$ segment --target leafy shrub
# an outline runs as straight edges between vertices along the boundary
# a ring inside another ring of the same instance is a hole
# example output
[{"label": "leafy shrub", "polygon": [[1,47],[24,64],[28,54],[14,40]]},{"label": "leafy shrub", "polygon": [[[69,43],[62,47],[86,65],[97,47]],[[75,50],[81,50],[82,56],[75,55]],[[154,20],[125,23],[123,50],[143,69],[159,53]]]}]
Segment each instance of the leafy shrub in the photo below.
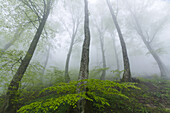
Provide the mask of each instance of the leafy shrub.
[{"label": "leafy shrub", "polygon": [[114,76],[113,79],[116,80],[120,80],[121,78],[121,74],[125,71],[123,70],[119,70],[118,69],[110,71],[113,72]]},{"label": "leafy shrub", "polygon": [[50,68],[52,69],[48,69],[46,75],[44,77],[44,81],[45,85],[51,85],[57,83],[64,82],[65,81],[64,78],[64,71],[60,70],[55,67],[51,66]]},{"label": "leafy shrub", "polygon": [[95,69],[90,70],[90,78],[93,79],[100,79],[100,72],[101,74],[103,70],[108,70],[110,68],[103,68],[96,66],[98,67],[93,68]]},{"label": "leafy shrub", "polygon": [[[69,83],[59,83],[55,85],[44,89],[40,92],[39,96],[45,96],[49,94],[53,94],[58,95],[57,97],[53,97],[46,99],[41,100],[33,102],[30,104],[24,106],[19,109],[18,112],[23,113],[39,113],[43,112],[44,113],[48,113],[51,111],[57,111],[61,105],[69,105],[76,109],[77,106],[77,102],[82,98],[83,98],[91,102],[93,102],[95,107],[100,109],[105,107],[106,106],[110,106],[110,105],[107,99],[101,96],[102,95],[123,98],[127,100],[129,99],[126,95],[122,93],[122,91],[131,89],[132,88],[139,89],[133,84],[135,83],[117,83],[112,81],[106,80],[106,81],[94,79],[90,79],[90,80],[77,81],[73,81]],[[77,93],[77,89],[81,88],[82,86],[86,88],[87,89],[86,92]],[[81,82],[85,83],[80,85],[77,84]]]}]

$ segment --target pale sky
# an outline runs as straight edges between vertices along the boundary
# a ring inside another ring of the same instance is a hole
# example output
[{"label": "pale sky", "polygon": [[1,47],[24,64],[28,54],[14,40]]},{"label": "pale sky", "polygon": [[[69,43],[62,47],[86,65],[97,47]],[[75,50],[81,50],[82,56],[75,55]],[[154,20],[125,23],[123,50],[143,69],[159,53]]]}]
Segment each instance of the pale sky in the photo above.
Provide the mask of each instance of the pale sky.
[{"label": "pale sky", "polygon": [[97,0],[89,0],[89,3],[96,3]]}]

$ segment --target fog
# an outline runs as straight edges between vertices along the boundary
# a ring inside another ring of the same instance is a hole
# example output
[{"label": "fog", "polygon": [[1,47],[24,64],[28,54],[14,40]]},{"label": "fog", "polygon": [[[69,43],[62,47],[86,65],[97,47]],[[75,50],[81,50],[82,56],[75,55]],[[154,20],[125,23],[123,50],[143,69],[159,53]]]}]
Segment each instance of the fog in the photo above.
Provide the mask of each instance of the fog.
[{"label": "fog", "polygon": [[[170,26],[169,15],[170,6],[169,1],[158,0],[154,1],[148,1],[128,0],[129,4],[133,7],[137,15],[139,15],[138,19],[142,25],[142,29],[146,32],[150,33],[152,36],[156,31],[156,38],[153,40],[152,45],[155,50],[157,50],[157,53],[169,71],[170,69],[170,60],[169,62],[170,55],[169,51],[170,47],[169,45],[170,41],[170,34],[169,30]],[[121,70],[123,70],[123,66],[122,55],[119,41],[118,36],[114,27],[114,23],[112,22],[110,13],[104,0],[99,1],[89,1],[90,25],[91,35],[90,58],[90,69],[97,67],[102,67],[102,59],[100,43],[98,38],[99,36],[96,29],[95,24],[101,25],[100,21],[104,25],[101,27],[109,27],[105,34],[104,38],[105,44],[105,52],[107,67],[109,67],[108,73],[112,70],[116,69],[116,63],[114,51],[113,46],[113,41],[111,37],[108,32],[111,32],[115,34],[115,40],[116,48],[118,52],[119,59],[120,59],[119,63],[121,67]],[[133,21],[134,21],[126,5],[123,1],[116,1],[116,0],[112,3],[118,12],[117,17],[127,44],[128,53],[130,61],[130,65],[132,70],[133,76],[150,76],[155,74],[160,75],[159,67],[156,62],[152,56],[148,51],[146,47],[135,30]],[[63,31],[62,33],[57,33],[55,38],[58,44],[56,49],[50,53],[50,58],[48,66],[56,66],[60,69],[64,70],[65,65],[65,61],[67,56],[70,40],[68,32]],[[61,23],[60,27],[63,25],[57,17],[62,16],[70,31],[72,27],[69,19],[70,14],[69,10],[64,11],[66,10],[58,7],[63,3],[59,2],[55,9],[53,9],[52,15],[49,20],[50,21]],[[84,36],[83,35],[79,37],[81,41],[80,41],[74,45],[72,53],[70,60],[70,69],[74,69],[78,71],[80,63],[81,51],[82,42]],[[83,26],[82,24],[79,28],[81,30]],[[83,9],[75,9],[79,11]],[[64,12],[65,14],[61,14],[60,12]],[[160,29],[157,32],[156,29]],[[55,10],[59,8],[59,10]]]},{"label": "fog", "polygon": [[[113,8],[125,41],[127,47],[127,51],[129,59],[132,76],[149,76],[156,75],[160,76],[160,70],[157,63],[154,58],[148,50],[141,37],[137,30],[137,26],[133,16],[134,14],[139,23],[143,33],[150,45],[158,56],[163,64],[166,68],[167,72],[167,76],[170,77],[170,44],[169,46],[170,40],[170,0],[129,0],[125,2],[124,0],[112,0],[111,3]],[[74,70],[79,73],[82,49],[82,46],[84,38],[84,6],[83,2],[79,0],[67,1],[61,1],[63,0],[54,2],[53,7],[46,24],[45,29],[38,44],[38,47],[32,58],[31,62],[39,62],[43,67],[46,61],[47,56],[48,52],[48,47],[50,47],[49,57],[45,71],[50,70],[54,67],[60,70],[65,70],[66,61],[71,41],[72,33],[77,29],[69,63],[69,71]],[[89,7],[90,29],[91,36],[90,49],[90,70],[97,68],[102,68],[103,63],[102,59],[102,55],[100,41],[99,37],[102,35],[102,39],[103,43],[106,62],[106,66],[108,69],[106,72],[106,76],[114,76],[111,71],[118,69],[116,55],[118,58],[119,70],[123,70],[123,62],[122,51],[118,35],[110,13],[107,5],[105,0],[89,0]],[[0,9],[1,18],[0,27],[1,25],[0,38],[0,48],[3,50],[6,44],[10,42],[15,34],[17,27],[27,20],[29,15],[25,16],[20,9],[16,9],[17,5],[13,5],[16,1],[13,3],[11,3],[7,0],[3,1],[1,0],[1,11]],[[23,58],[26,52],[35,33],[36,28],[32,25],[30,25],[25,28],[20,29],[25,29],[16,41],[15,40],[7,51],[18,50],[22,50],[24,53],[19,57]],[[9,76],[14,74],[15,70],[11,73],[10,69],[5,70],[0,70],[3,74],[7,72]],[[5,63],[2,61],[1,66]],[[30,16],[30,19],[35,18]],[[102,30],[100,35],[99,30]],[[77,28],[75,27],[78,22]],[[116,49],[117,53],[114,53]],[[15,68],[18,68],[17,64]],[[132,15],[131,10],[133,13]]]},{"label": "fog", "polygon": [[125,112],[129,113],[148,112],[158,112],[162,113],[170,111],[170,60],[170,0],[0,0],[0,113],[15,113],[38,112],[84,113]]}]

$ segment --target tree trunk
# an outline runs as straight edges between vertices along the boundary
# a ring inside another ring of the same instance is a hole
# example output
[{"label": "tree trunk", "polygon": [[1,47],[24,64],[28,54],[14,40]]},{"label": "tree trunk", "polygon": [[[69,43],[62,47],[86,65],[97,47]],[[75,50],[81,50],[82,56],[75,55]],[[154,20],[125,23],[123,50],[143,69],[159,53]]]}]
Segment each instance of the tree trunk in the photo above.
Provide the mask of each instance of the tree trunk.
[{"label": "tree trunk", "polygon": [[166,68],[162,62],[160,58],[153,49],[148,42],[145,42],[145,44],[151,54],[157,63],[160,70],[161,76],[162,78],[166,78],[167,77]]},{"label": "tree trunk", "polygon": [[[114,51],[116,62],[116,70],[120,71],[120,68],[118,55],[116,47],[115,38],[113,34],[111,34],[111,36],[113,40],[113,45]],[[120,73],[116,71],[114,75],[119,75]],[[118,78],[121,79],[121,78],[122,77]]]},{"label": "tree trunk", "polygon": [[20,36],[23,32],[24,30],[23,28],[21,31],[19,27],[14,35],[13,39],[6,44],[3,49],[4,52],[11,47],[14,43]]},{"label": "tree trunk", "polygon": [[87,79],[88,79],[89,71],[89,51],[90,41],[90,37],[89,22],[89,18],[88,5],[88,1],[86,0],[84,0],[85,4],[85,14],[84,29],[85,38],[84,40],[82,52],[80,67],[79,78],[80,80]]},{"label": "tree trunk", "polygon": [[68,82],[70,81],[70,77],[68,72],[69,68],[69,64],[72,50],[74,42],[75,37],[73,35],[72,37],[69,49],[67,56],[65,68],[65,82],[69,83]]},{"label": "tree trunk", "polygon": [[[89,54],[90,38],[89,22],[89,16],[88,5],[88,1],[86,0],[84,0],[85,6],[85,10],[84,8],[85,14],[84,26],[84,30],[85,38],[83,44],[82,53],[80,67],[79,78],[78,78],[79,80],[88,79],[89,71]],[[86,113],[86,107],[85,109],[86,101],[86,100],[82,98],[78,103],[79,108],[80,112],[81,113]],[[84,92],[86,91],[85,87],[81,87],[81,89],[78,89],[78,93],[80,93],[80,91]],[[81,83],[78,84],[80,85],[84,83],[85,82],[81,82]]]},{"label": "tree trunk", "polygon": [[151,46],[149,42],[147,41],[145,36],[144,35],[141,27],[135,15],[131,10],[132,9],[129,9],[135,21],[137,27],[137,31],[139,35],[140,35],[142,40],[149,51],[157,63],[160,71],[161,75],[162,78],[166,78],[167,76],[167,71],[165,65],[163,63],[160,58]]},{"label": "tree trunk", "polygon": [[99,38],[100,39],[101,51],[102,55],[103,67],[102,73],[100,78],[101,80],[105,80],[106,72],[106,62],[104,48],[104,40],[102,40],[103,38],[104,37],[100,35]]},{"label": "tree trunk", "polygon": [[123,58],[124,64],[124,72],[122,80],[124,82],[130,82],[131,80],[131,76],[130,65],[127,52],[126,45],[124,41],[122,33],[117,21],[116,16],[115,17],[114,12],[111,5],[110,0],[106,0],[107,3],[111,14],[112,16],[112,18],[116,27],[119,37],[122,49]]},{"label": "tree trunk", "polygon": [[[0,58],[2,56],[4,52],[8,50],[14,43],[15,43],[16,39],[17,41],[20,36],[24,31],[25,30],[19,27],[16,31],[12,39],[5,45],[1,51],[1,53]],[[21,29],[21,30],[20,31],[20,29]]]},{"label": "tree trunk", "polygon": [[47,51],[47,54],[45,62],[43,67],[43,71],[42,74],[45,75],[45,71],[48,63],[50,52],[51,48],[50,44]]},{"label": "tree trunk", "polygon": [[146,40],[145,36],[143,35],[142,30],[136,18],[135,17],[135,21],[137,25],[138,29],[137,33],[138,31],[138,33],[141,37],[144,43],[148,50],[151,54],[157,63],[159,68],[160,72],[162,78],[166,78],[167,77],[166,68],[160,58],[151,46],[149,42],[147,41]]},{"label": "tree trunk", "polygon": [[67,84],[70,80],[69,71],[68,73],[69,69],[69,64],[72,51],[73,45],[74,45],[74,41],[76,36],[79,24],[79,21],[76,26],[76,28],[73,28],[73,32],[71,37],[71,41],[69,49],[67,56],[65,68],[65,82],[67,82]]},{"label": "tree trunk", "polygon": [[114,52],[116,60],[117,71],[118,70],[120,70],[119,60],[117,51],[116,47],[115,40],[114,36],[112,36],[113,40]]},{"label": "tree trunk", "polygon": [[18,98],[18,91],[19,85],[28,66],[33,55],[36,48],[38,42],[40,38],[40,34],[41,35],[47,19],[50,11],[51,0],[49,0],[46,7],[47,8],[44,13],[43,17],[40,23],[36,33],[27,52],[26,55],[20,65],[16,73],[13,77],[12,81],[10,83],[7,91],[5,100],[1,110],[3,111],[0,113],[15,113],[17,109],[17,103],[16,99]]},{"label": "tree trunk", "polygon": [[116,62],[116,66],[117,70],[121,70],[120,69],[119,61],[118,54],[116,47],[115,39],[114,34],[111,33],[110,35],[111,35],[113,42],[114,54],[115,54]]}]

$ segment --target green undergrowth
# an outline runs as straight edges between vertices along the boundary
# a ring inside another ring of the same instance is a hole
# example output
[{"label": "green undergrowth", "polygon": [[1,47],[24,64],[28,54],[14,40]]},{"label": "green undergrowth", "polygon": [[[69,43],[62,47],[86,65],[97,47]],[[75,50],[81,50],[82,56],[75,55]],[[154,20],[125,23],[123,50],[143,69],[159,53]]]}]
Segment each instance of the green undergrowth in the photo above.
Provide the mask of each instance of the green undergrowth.
[{"label": "green undergrowth", "polygon": [[[133,89],[141,90],[137,87],[136,87],[134,83],[118,83],[111,81],[106,80],[106,81],[94,79],[90,79],[90,80],[77,81],[73,81],[69,83],[60,83],[50,87],[44,89],[40,92],[38,96],[39,98],[21,107],[18,111],[18,112],[23,113],[49,113],[56,112],[58,113],[63,107],[64,106],[66,111],[64,112],[68,112],[69,109],[77,109],[77,102],[82,98],[86,99],[89,103],[89,105],[94,106],[94,110],[91,111],[99,110],[95,112],[103,112],[106,107],[107,106],[111,106],[112,103],[109,102],[109,98],[105,97],[109,97],[114,100],[119,98],[124,100],[129,101],[129,97],[124,94],[123,92]],[[81,88],[81,87],[85,87],[87,89],[86,92],[80,91],[80,93],[77,93],[77,89],[83,90]],[[79,85],[77,85],[81,82],[83,82],[83,84]],[[113,103],[117,103],[116,101]]]},{"label": "green undergrowth", "polygon": [[[36,88],[31,91],[22,91],[20,95],[19,106],[18,113],[78,113],[78,109],[77,102],[83,98],[86,99],[86,103],[87,103],[86,107],[88,108],[88,113],[170,113],[170,80],[154,79],[148,79],[140,78],[140,83],[124,83],[117,81],[115,81],[92,79],[80,81],[72,81],[68,83],[63,83],[63,82],[55,84],[49,87],[43,88]],[[86,92],[82,91],[81,87],[86,88]],[[0,103],[2,102],[2,98],[0,98]],[[83,83],[81,85],[78,83]],[[80,90],[78,94],[78,89]]]}]

